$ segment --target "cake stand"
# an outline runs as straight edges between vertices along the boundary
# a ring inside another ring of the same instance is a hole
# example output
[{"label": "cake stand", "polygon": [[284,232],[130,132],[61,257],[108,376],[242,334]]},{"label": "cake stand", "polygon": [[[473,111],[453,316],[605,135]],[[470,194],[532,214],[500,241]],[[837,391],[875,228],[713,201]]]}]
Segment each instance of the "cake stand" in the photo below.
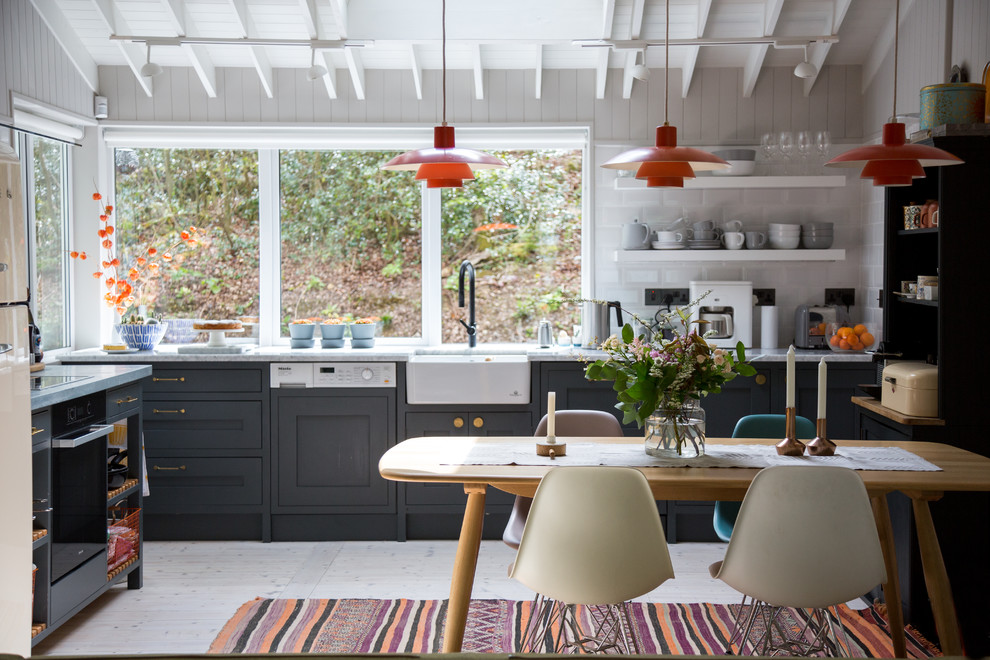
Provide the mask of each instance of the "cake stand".
[{"label": "cake stand", "polygon": [[215,348],[227,346],[226,339],[226,333],[230,332],[235,333],[243,332],[243,328],[239,328],[235,329],[200,329],[199,332],[205,332],[210,334],[209,340],[206,345],[206,346]]}]

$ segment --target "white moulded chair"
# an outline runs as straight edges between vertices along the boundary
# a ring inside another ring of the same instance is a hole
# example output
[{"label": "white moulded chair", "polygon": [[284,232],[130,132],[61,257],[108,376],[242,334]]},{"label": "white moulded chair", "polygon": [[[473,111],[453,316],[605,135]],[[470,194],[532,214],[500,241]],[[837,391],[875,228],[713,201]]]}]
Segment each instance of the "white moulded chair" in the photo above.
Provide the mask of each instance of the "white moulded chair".
[{"label": "white moulded chair", "polygon": [[[559,467],[548,472],[536,491],[510,576],[537,592],[530,625],[522,644],[522,652],[599,652],[638,653],[638,641],[628,622],[627,601],[649,592],[674,575],[659,514],[647,480],[641,472],[627,467],[596,467]],[[594,626],[582,626],[575,616],[575,605],[587,605]]]},{"label": "white moulded chair", "polygon": [[[623,435],[623,429],[615,416],[608,412],[595,410],[561,410],[555,414],[555,432],[558,437],[618,437]],[[510,516],[503,533],[503,542],[514,550],[518,547],[532,501],[530,497],[516,496]],[[548,422],[547,415],[543,415],[534,433],[534,437],[546,436]]]},{"label": "white moulded chair", "polygon": [[[858,598],[886,580],[886,572],[870,498],[859,475],[847,468],[822,466],[783,466],[766,468],[756,475],[743,501],[723,561],[711,565],[710,573],[745,595],[729,644],[739,635],[739,654],[744,654],[748,641],[753,655],[848,655],[848,646],[836,605]],[[806,627],[796,636],[789,636],[776,619],[782,608],[801,608],[811,610]],[[765,625],[759,639],[749,640],[755,622],[762,619]],[[745,608],[748,597],[752,607]]]}]

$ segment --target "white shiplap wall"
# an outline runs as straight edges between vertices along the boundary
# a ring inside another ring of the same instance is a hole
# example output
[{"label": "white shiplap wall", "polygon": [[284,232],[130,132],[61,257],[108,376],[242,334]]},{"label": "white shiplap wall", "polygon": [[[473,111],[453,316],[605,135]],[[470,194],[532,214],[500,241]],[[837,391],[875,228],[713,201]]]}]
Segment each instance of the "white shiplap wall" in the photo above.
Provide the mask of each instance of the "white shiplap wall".
[{"label": "white shiplap wall", "polygon": [[13,91],[75,113],[91,117],[93,113],[93,93],[28,0],[0,0],[0,115],[9,118],[12,114],[9,91]]},{"label": "white shiplap wall", "polygon": [[990,60],[990,3],[986,0],[954,0],[952,22],[951,64],[957,64],[969,72],[970,82],[981,82],[984,67]]}]

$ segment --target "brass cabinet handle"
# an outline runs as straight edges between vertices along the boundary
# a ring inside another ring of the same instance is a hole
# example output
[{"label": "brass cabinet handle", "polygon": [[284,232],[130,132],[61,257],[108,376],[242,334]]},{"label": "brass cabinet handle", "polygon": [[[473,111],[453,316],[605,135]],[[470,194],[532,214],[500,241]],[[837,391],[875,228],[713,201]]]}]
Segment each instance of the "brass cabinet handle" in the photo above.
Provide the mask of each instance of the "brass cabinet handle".
[{"label": "brass cabinet handle", "polygon": [[32,427],[31,435],[33,436],[38,434],[41,433],[45,432],[45,429],[41,428]]},{"label": "brass cabinet handle", "polygon": [[184,382],[184,377],[170,378],[153,377],[153,382]]},{"label": "brass cabinet handle", "polygon": [[474,427],[477,428],[482,428],[484,424],[484,421],[482,417],[475,417],[472,422]]},{"label": "brass cabinet handle", "polygon": [[185,409],[169,410],[165,410],[154,408],[152,413],[159,414],[185,414],[186,410]]},{"label": "brass cabinet handle", "polygon": [[130,396],[129,396],[125,399],[117,399],[116,402],[117,405],[120,405],[137,401],[139,399],[138,398]]},{"label": "brass cabinet handle", "polygon": [[183,465],[176,467],[165,467],[154,465],[152,470],[159,471],[183,471],[187,469],[185,465]]},{"label": "brass cabinet handle", "polygon": [[755,381],[757,385],[762,385],[766,383],[767,379],[765,375],[763,374],[757,374],[755,378]]},{"label": "brass cabinet handle", "polygon": [[453,421],[453,424],[455,428],[462,428],[464,424],[464,421],[462,417],[455,417]]}]

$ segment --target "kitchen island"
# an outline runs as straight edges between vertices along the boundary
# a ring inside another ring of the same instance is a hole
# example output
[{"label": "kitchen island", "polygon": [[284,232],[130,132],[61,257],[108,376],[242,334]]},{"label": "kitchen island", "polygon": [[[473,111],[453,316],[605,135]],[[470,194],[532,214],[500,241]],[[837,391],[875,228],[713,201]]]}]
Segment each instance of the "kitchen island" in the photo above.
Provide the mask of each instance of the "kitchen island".
[{"label": "kitchen island", "polygon": [[32,431],[33,562],[37,568],[32,616],[32,645],[39,642],[114,585],[126,580],[129,589],[138,589],[142,583],[141,539],[144,473],[141,460],[120,461],[111,483],[108,473],[108,447],[116,454],[123,449],[128,457],[141,457],[142,382],[153,370],[147,365],[92,365],[48,365],[31,377]]}]

